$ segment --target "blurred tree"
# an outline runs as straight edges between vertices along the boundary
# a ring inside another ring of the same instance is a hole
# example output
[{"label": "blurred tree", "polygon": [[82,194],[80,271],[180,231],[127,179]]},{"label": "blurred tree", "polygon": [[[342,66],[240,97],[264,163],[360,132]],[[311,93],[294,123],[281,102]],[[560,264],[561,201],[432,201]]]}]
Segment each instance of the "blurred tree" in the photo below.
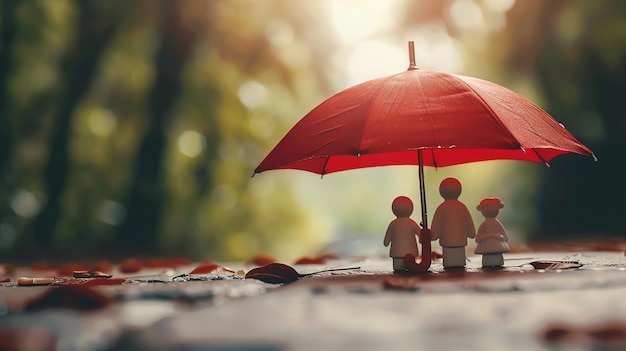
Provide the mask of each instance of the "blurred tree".
[{"label": "blurred tree", "polygon": [[9,183],[9,172],[11,160],[13,152],[13,133],[14,129],[10,117],[11,115],[12,103],[9,84],[11,75],[13,68],[13,46],[16,35],[15,11],[16,11],[17,0],[7,0],[0,3],[0,184],[4,185],[0,187],[0,218],[10,218],[11,209],[8,205],[11,194],[12,188],[7,186]]},{"label": "blurred tree", "polygon": [[[571,133],[593,150],[600,160],[596,163],[577,156],[562,156],[552,161],[553,167],[544,169],[537,199],[538,224],[532,236],[533,240],[547,240],[604,236],[626,236],[626,231],[620,216],[625,210],[626,187],[621,185],[623,180],[618,170],[626,167],[626,109],[621,92],[626,89],[626,47],[623,40],[626,34],[626,2],[609,0],[591,2],[581,1],[517,2],[510,14],[508,41],[515,43],[509,53],[509,65],[514,71],[534,75],[545,96],[545,108],[565,125]],[[532,24],[533,29],[526,32],[524,24]]]},{"label": "blurred tree", "polygon": [[71,140],[70,128],[77,105],[88,92],[95,75],[100,56],[115,33],[117,25],[124,12],[124,8],[105,0],[75,1],[78,12],[76,32],[76,38],[60,63],[61,75],[64,86],[59,97],[55,112],[55,128],[45,168],[46,189],[47,197],[44,205],[33,224],[33,240],[35,245],[49,249],[53,243],[56,226],[62,211],[60,201],[67,184],[67,174],[70,161],[68,146]]},{"label": "blurred tree", "polygon": [[181,77],[182,71],[191,54],[206,23],[204,17],[190,15],[191,7],[198,13],[208,13],[210,4],[203,1],[187,1],[184,7],[176,2],[162,0],[155,5],[159,8],[159,19],[157,24],[160,41],[160,45],[155,57],[155,80],[147,98],[147,105],[149,121],[146,132],[142,140],[136,159],[133,177],[129,186],[127,204],[127,215],[119,229],[116,242],[119,247],[136,251],[152,252],[155,248],[158,229],[161,224],[163,208],[168,199],[166,184],[163,173],[164,152],[166,147],[166,138],[173,116],[174,107],[183,92]]},{"label": "blurred tree", "polygon": [[[8,169],[12,145],[12,132],[11,122],[9,117],[11,113],[11,97],[9,91],[9,77],[13,68],[12,49],[16,34],[15,11],[18,0],[8,0],[0,3],[0,103],[0,173],[3,177]],[[2,194],[4,200],[6,195]]]}]

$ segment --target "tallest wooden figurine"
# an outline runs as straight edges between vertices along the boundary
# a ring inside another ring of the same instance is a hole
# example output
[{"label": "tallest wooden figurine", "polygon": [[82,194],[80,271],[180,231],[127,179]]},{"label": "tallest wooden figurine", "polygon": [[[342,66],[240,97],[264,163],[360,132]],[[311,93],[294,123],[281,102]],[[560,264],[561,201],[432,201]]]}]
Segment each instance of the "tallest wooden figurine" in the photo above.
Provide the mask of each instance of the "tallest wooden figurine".
[{"label": "tallest wooden figurine", "polygon": [[438,207],[433,217],[431,228],[432,240],[438,239],[443,251],[443,264],[445,268],[449,268],[464,267],[466,263],[465,247],[467,246],[467,238],[475,238],[476,234],[473,221],[468,209],[462,202],[458,200],[462,190],[461,183],[456,178],[446,178],[440,184],[439,191],[444,200]]}]

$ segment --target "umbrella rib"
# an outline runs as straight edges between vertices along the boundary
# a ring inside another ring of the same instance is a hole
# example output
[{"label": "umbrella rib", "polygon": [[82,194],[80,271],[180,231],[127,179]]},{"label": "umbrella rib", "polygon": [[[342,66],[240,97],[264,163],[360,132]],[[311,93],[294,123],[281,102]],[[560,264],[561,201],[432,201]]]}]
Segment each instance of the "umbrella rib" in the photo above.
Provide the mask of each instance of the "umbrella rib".
[{"label": "umbrella rib", "polygon": [[474,93],[478,100],[482,102],[484,107],[489,111],[489,115],[500,127],[503,130],[516,142],[518,146],[522,146],[521,145],[520,141],[510,132],[508,128],[506,128],[500,119],[494,117],[497,115],[491,107],[481,95],[469,84],[460,76],[456,76],[458,80]]},{"label": "umbrella rib", "polygon": [[[434,126],[433,119],[431,113],[431,109],[427,99],[426,98],[426,94],[424,91],[422,83],[418,74],[417,79],[417,81],[419,85],[419,90],[421,93],[424,104],[427,111],[428,122],[429,122],[433,136],[435,140],[435,145],[442,145],[440,144],[438,136],[436,132],[437,129]],[[433,163],[435,163],[434,155],[434,151],[433,154]],[[436,164],[435,167],[437,167]]]},{"label": "umbrella rib", "polygon": [[430,148],[431,154],[433,165],[436,171],[438,168],[437,162],[436,160],[434,150],[433,148]]},{"label": "umbrella rib", "polygon": [[325,162],[324,160],[324,165],[323,165],[321,173],[321,177],[319,178],[323,178],[323,177],[326,173],[326,167],[329,161],[330,157],[331,156],[327,156]]},{"label": "umbrella rib", "polygon": [[549,167],[550,166],[548,162],[549,161],[547,161],[539,154],[535,148],[532,149],[532,150],[539,159],[545,164]]}]

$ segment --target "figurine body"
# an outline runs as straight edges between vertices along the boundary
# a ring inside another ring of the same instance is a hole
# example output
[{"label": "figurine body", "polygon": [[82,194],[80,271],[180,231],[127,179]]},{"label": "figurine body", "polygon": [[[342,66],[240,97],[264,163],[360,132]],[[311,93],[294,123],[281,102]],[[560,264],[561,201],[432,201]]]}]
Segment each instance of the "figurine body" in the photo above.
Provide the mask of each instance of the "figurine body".
[{"label": "figurine body", "polygon": [[391,245],[389,256],[393,258],[393,267],[394,271],[406,271],[407,268],[404,262],[404,255],[409,254],[416,256],[419,254],[416,237],[419,237],[421,227],[413,220],[409,217],[413,211],[413,203],[408,197],[402,196],[398,196],[392,203],[392,211],[397,218],[390,223],[386,232],[383,243],[385,247]]},{"label": "figurine body", "polygon": [[500,221],[496,218],[500,210],[504,205],[499,198],[487,198],[482,200],[476,208],[482,213],[485,218],[478,228],[476,238],[477,246],[474,253],[483,255],[482,262],[483,267],[498,267],[504,264],[503,254],[510,251],[509,247],[507,243],[508,239],[505,228]]},{"label": "figurine body", "polygon": [[431,228],[432,240],[438,239],[443,251],[443,265],[447,268],[464,267],[466,263],[465,247],[467,246],[467,238],[475,238],[476,234],[473,221],[468,209],[462,202],[458,200],[462,189],[461,184],[456,178],[446,178],[440,184],[439,191],[444,200],[438,207],[433,217]]}]

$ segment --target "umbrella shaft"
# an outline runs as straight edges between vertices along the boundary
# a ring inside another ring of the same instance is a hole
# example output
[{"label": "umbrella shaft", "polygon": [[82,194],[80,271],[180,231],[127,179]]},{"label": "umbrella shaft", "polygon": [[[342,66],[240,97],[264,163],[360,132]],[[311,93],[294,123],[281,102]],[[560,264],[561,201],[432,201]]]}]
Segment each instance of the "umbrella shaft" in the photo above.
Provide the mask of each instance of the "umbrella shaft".
[{"label": "umbrella shaft", "polygon": [[427,212],[425,192],[424,177],[424,168],[422,156],[422,149],[418,149],[418,172],[419,180],[420,194],[420,198],[422,211],[422,222],[423,228],[428,228]]}]

